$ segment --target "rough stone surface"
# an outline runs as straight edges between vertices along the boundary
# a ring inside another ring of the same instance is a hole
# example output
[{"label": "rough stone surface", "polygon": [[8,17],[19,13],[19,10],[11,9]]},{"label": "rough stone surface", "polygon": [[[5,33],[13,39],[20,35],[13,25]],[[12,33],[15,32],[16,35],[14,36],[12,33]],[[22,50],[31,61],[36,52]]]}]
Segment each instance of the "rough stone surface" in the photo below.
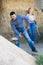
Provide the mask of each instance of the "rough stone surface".
[{"label": "rough stone surface", "polygon": [[0,34],[5,35],[3,36],[10,38],[8,37],[12,36],[13,32],[10,25],[10,16],[9,15],[10,11],[14,11],[18,13],[26,14],[26,10],[30,7],[32,7],[34,10],[35,16],[36,14],[37,23],[39,27],[39,30],[41,34],[42,37],[43,35],[43,13],[37,9],[34,5],[35,0],[0,0],[0,15],[1,13],[0,18]]},{"label": "rough stone surface", "polygon": [[0,65],[36,65],[35,60],[35,58],[21,49],[17,47],[6,39],[0,35]]}]

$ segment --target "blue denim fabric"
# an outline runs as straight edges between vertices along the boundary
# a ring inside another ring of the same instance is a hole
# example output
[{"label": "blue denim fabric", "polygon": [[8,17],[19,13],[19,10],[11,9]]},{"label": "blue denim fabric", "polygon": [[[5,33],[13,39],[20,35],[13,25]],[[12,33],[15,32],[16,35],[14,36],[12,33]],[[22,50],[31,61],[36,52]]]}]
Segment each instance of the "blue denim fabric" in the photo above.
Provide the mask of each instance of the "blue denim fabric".
[{"label": "blue denim fabric", "polygon": [[27,31],[32,41],[35,41],[36,33],[36,26],[35,22],[31,23],[30,22],[30,27]]},{"label": "blue denim fabric", "polygon": [[[16,44],[16,46],[20,47],[20,43],[19,38],[20,38],[18,34],[15,33],[15,37],[18,38],[18,42],[17,40],[15,44]],[[15,28],[20,32],[18,33],[22,32],[23,33],[25,29],[26,28]]]},{"label": "blue denim fabric", "polygon": [[[23,35],[28,43],[31,49],[32,49],[36,48],[34,47],[34,43],[30,38],[25,28],[17,28],[19,32],[22,32],[23,34]],[[20,42],[18,42],[20,41],[16,42],[17,47],[19,45],[20,47]],[[16,37],[18,37],[19,39],[19,37],[16,33]]]},{"label": "blue denim fabric", "polygon": [[19,33],[17,29],[15,28],[20,28],[24,27],[23,19],[24,21],[25,19],[28,23],[29,25],[29,18],[26,16],[21,14],[17,14],[16,16],[16,20],[11,20],[10,23],[12,28],[15,34],[16,32],[19,36]]}]

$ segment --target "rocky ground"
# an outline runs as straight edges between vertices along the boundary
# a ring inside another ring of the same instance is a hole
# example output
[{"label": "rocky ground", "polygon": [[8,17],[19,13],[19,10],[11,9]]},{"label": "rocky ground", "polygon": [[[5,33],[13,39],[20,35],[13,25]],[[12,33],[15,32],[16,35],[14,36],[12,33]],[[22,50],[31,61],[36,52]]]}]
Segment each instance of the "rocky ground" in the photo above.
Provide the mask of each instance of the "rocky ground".
[{"label": "rocky ground", "polygon": [[[36,43],[35,46],[40,54],[43,54],[43,43]],[[20,47],[27,52],[31,53],[32,52],[28,44],[27,43],[25,44],[21,44]]]}]

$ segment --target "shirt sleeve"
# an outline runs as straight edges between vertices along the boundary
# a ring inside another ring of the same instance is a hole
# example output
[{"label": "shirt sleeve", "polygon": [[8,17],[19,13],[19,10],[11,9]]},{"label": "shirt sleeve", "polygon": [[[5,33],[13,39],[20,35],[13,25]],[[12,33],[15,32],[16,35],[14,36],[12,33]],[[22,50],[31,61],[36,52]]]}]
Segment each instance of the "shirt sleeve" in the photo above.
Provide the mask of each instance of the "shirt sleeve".
[{"label": "shirt sleeve", "polygon": [[29,19],[27,15],[21,15],[22,19],[26,20],[27,26],[31,26],[29,24]]},{"label": "shirt sleeve", "polygon": [[12,28],[15,33],[19,35],[19,31],[18,31],[15,26],[11,21],[10,23]]},{"label": "shirt sleeve", "polygon": [[29,20],[29,18],[25,15],[21,15],[22,19]]}]

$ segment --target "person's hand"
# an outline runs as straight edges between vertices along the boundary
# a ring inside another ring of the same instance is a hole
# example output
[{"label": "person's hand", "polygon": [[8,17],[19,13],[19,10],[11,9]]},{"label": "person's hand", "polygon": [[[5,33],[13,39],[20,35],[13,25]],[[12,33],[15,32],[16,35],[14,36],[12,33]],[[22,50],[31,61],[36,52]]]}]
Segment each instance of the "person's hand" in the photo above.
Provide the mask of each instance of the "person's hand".
[{"label": "person's hand", "polygon": [[20,38],[22,38],[22,34],[21,33],[19,34]]},{"label": "person's hand", "polygon": [[28,26],[26,26],[26,29],[28,29]]},{"label": "person's hand", "polygon": [[26,29],[29,29],[30,27],[31,26],[26,26]]}]

